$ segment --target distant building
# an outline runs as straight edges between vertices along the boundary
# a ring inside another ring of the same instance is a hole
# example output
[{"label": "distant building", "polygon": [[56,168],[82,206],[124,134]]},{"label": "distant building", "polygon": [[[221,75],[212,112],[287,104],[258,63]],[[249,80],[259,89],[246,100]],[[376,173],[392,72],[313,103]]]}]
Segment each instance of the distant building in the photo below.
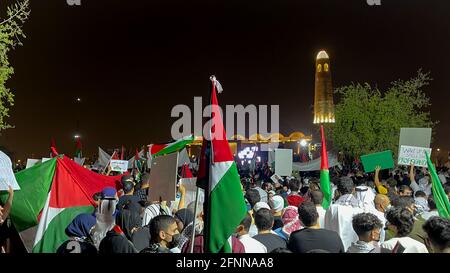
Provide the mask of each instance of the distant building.
[{"label": "distant building", "polygon": [[314,111],[314,124],[331,123],[335,123],[335,117],[333,97],[332,81],[331,78],[330,62],[328,54],[324,51],[320,51],[316,57],[315,88]]}]

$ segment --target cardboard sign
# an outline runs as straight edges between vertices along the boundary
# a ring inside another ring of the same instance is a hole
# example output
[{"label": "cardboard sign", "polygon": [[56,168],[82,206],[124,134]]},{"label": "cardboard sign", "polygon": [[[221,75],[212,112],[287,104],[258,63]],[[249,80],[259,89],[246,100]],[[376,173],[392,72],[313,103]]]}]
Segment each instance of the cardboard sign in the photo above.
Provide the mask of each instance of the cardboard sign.
[{"label": "cardboard sign", "polygon": [[37,159],[27,159],[26,168],[27,169],[41,162],[41,160]]},{"label": "cardboard sign", "polygon": [[400,148],[400,152],[398,158],[398,165],[409,165],[414,164],[415,166],[422,167],[427,167],[427,161],[425,153],[426,150],[430,156],[431,154],[431,148],[426,148],[402,145]]},{"label": "cardboard sign", "polygon": [[371,172],[375,170],[376,166],[380,166],[382,170],[385,169],[389,169],[394,168],[394,164],[392,151],[388,150],[389,151],[385,151],[377,153],[361,156],[361,159],[365,172]]},{"label": "cardboard sign", "polygon": [[428,148],[430,147],[432,130],[431,128],[401,128],[400,131],[399,147],[404,146],[408,146],[421,147]]},{"label": "cardboard sign", "polygon": [[178,169],[178,153],[174,153],[166,155],[157,157],[152,159],[152,164],[151,168],[150,177],[151,189],[149,194],[148,201],[152,202],[155,201],[175,201],[176,197],[176,189]]},{"label": "cardboard sign", "polygon": [[275,149],[275,173],[276,173],[281,176],[291,176],[292,174],[292,170],[293,156],[292,149]]},{"label": "cardboard sign", "polygon": [[0,152],[0,191],[7,191],[10,185],[14,190],[20,190],[20,188],[15,177],[12,167],[12,163],[10,159],[6,154],[1,151]]},{"label": "cardboard sign", "polygon": [[110,164],[111,168],[112,171],[121,172],[127,172],[128,168],[128,161],[126,160],[110,160]]}]

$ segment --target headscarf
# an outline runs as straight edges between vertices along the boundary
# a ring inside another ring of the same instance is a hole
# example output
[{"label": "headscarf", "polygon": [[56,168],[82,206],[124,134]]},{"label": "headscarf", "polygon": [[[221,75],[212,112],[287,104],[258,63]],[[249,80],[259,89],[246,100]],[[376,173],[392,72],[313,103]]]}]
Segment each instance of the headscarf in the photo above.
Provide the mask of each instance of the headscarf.
[{"label": "headscarf", "polygon": [[90,232],[93,227],[96,223],[96,219],[92,214],[88,213],[85,213],[77,215],[65,230],[66,234],[70,237],[85,238],[90,238]]},{"label": "headscarf", "polygon": [[282,217],[283,226],[282,231],[289,237],[291,233],[298,230],[302,227],[300,221],[298,217],[298,208],[294,206],[289,206],[284,209],[284,211]]},{"label": "headscarf", "polygon": [[132,230],[135,228],[141,227],[142,221],[139,214],[133,210],[123,209],[117,216],[116,220],[116,224],[121,228],[125,235],[129,240],[131,240],[132,234]]},{"label": "headscarf", "polygon": [[355,189],[355,198],[361,202],[366,207],[371,208],[375,208],[374,199],[375,199],[375,195],[371,188],[367,186],[357,186]]},{"label": "headscarf", "polygon": [[116,209],[117,201],[116,199],[102,199],[97,209],[96,216],[97,221],[95,225],[93,230],[93,234],[92,238],[96,247],[98,248],[102,239],[106,236],[106,233],[112,229],[115,225],[115,219],[114,214]]},{"label": "headscarf", "polygon": [[180,209],[175,213],[175,217],[177,218],[183,223],[184,227],[183,229],[194,221],[194,213],[189,209]]},{"label": "headscarf", "polygon": [[273,207],[273,209],[277,212],[281,212],[283,210],[284,206],[284,200],[282,196],[277,195],[272,197]]}]

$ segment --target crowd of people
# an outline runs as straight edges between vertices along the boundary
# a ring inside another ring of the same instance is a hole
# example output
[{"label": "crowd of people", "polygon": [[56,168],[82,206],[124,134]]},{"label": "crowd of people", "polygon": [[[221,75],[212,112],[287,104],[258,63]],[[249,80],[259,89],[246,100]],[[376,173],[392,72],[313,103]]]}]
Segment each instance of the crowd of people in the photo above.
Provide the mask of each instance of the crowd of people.
[{"label": "crowd of people", "polygon": [[[233,253],[381,253],[385,252],[406,253],[450,253],[450,220],[439,216],[433,194],[430,178],[425,169],[411,167],[392,171],[376,169],[373,175],[364,173],[355,169],[330,169],[332,200],[328,208],[322,207],[324,196],[320,188],[320,180],[316,172],[303,173],[274,182],[271,178],[272,174],[268,164],[259,165],[252,171],[240,170],[242,190],[248,211],[230,239]],[[149,202],[148,196],[153,187],[149,173],[144,173],[137,179],[132,175],[124,175],[121,179],[122,190],[107,187],[92,197],[95,202],[92,213],[84,213],[77,216],[65,230],[69,239],[58,248],[57,253],[192,253],[205,253],[203,231],[203,204],[199,203],[194,214],[195,201],[185,205],[186,190],[181,183],[178,187],[176,202],[165,201]],[[450,199],[450,177],[448,168],[439,168],[439,177],[446,194]],[[10,197],[0,210],[0,225],[8,216],[14,193],[10,189]]]}]

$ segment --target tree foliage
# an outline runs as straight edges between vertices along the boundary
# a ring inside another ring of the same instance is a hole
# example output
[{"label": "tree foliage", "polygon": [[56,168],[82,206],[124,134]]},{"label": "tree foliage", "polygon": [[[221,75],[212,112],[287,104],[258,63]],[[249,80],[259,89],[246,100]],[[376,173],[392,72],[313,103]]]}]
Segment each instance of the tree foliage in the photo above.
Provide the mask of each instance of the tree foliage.
[{"label": "tree foliage", "polygon": [[28,18],[30,13],[29,4],[29,0],[24,0],[7,7],[6,19],[2,20],[0,18],[0,131],[12,127],[7,124],[5,120],[9,115],[9,108],[14,105],[14,96],[10,89],[6,87],[7,80],[13,75],[14,71],[13,67],[11,66],[8,58],[8,54],[12,48],[13,50],[18,46],[22,45],[21,39],[26,37],[22,29],[23,25]]},{"label": "tree foliage", "polygon": [[396,155],[398,151],[400,128],[405,127],[432,127],[437,123],[431,121],[429,109],[431,105],[429,99],[422,89],[429,84],[431,80],[428,73],[423,73],[419,70],[417,76],[407,81],[396,81],[384,92],[367,84],[353,84],[338,88],[334,91],[340,96],[340,101],[336,106],[336,123],[330,126],[330,134],[335,148],[352,158],[371,153],[390,150]]}]

